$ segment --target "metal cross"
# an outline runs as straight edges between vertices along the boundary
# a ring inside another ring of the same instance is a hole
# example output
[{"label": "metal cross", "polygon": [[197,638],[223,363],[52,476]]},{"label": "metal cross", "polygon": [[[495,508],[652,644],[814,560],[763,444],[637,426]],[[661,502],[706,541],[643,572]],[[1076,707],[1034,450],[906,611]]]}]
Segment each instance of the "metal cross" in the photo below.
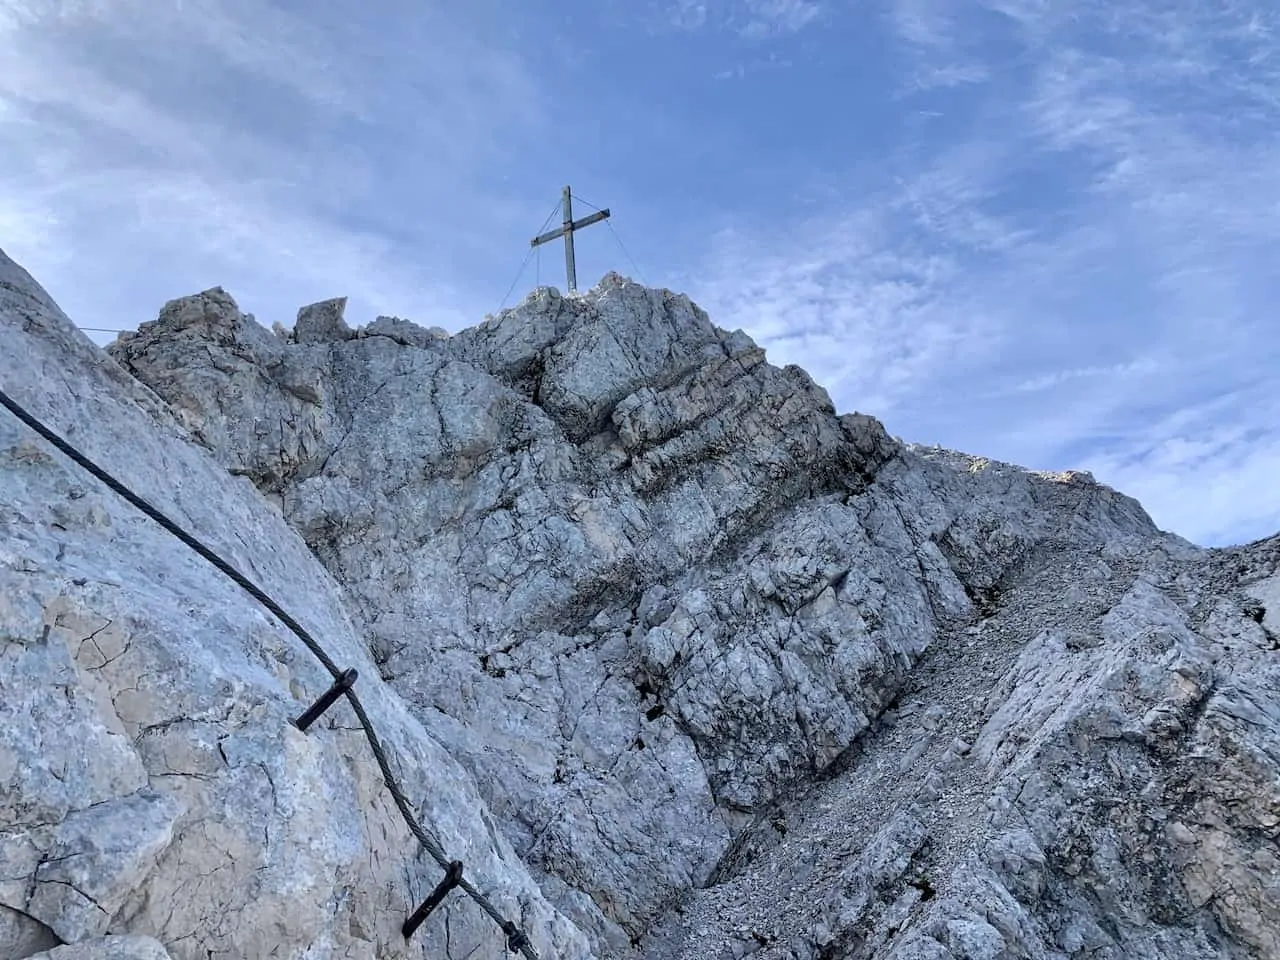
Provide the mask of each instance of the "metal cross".
[{"label": "metal cross", "polygon": [[571,191],[569,186],[565,186],[562,193],[563,223],[559,228],[531,239],[531,248],[564,236],[565,243],[568,292],[576,292],[576,272],[573,241],[573,232],[606,219],[610,216],[610,211],[606,208],[575,222],[572,218]]}]

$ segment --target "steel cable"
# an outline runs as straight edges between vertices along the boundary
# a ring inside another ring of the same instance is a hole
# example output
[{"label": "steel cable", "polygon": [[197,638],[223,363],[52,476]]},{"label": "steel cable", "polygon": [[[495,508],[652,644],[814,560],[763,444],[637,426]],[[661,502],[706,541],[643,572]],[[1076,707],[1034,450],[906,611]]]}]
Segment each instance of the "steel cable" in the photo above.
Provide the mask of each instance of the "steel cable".
[{"label": "steel cable", "polygon": [[[337,682],[343,673],[317,640],[265,592],[215,552],[150,503],[91,460],[0,389],[0,405],[78,465],[182,542],[234,582],[269,611],[304,644]],[[389,791],[409,830],[438,865],[447,869],[450,862],[439,842],[422,827],[390,766],[388,758],[369,716],[355,691],[347,687],[344,692],[360,724]],[[484,894],[464,878],[458,886],[502,929],[507,938],[509,949],[518,950],[530,960],[540,960],[536,950],[522,930],[504,917]]]}]

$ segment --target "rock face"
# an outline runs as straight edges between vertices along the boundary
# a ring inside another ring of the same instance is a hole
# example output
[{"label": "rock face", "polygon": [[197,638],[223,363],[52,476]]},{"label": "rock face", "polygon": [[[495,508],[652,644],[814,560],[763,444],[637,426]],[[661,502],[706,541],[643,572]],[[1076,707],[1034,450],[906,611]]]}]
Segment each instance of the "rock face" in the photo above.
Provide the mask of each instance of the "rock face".
[{"label": "rock face", "polygon": [[[456,894],[408,944],[399,927],[442,874],[418,848],[391,801],[349,706],[339,704],[305,735],[289,723],[329,685],[329,676],[301,645],[230,580],[46,444],[6,411],[0,411],[0,944],[0,957],[122,958],[503,956],[503,934],[470,900]],[[248,481],[232,479],[180,426],[180,417],[84,338],[25,273],[0,255],[0,388],[108,470],[247,573],[308,627],[339,663],[359,669],[364,702],[421,818],[506,914],[527,929],[544,956],[589,956],[587,940],[550,906],[490,817],[472,779],[383,684],[331,577]],[[207,317],[187,311],[175,320],[212,334]]]},{"label": "rock face", "polygon": [[[218,543],[367,676],[425,819],[531,930],[544,956],[872,958],[1256,958],[1280,955],[1280,671],[1276,649],[1280,540],[1209,553],[1158,531],[1137,503],[1081,474],[1048,475],[892,440],[871,416],[843,414],[801,369],[773,367],[745,334],[720,331],[690,300],[610,276],[581,297],[539,289],[517,308],[452,337],[389,317],[352,332],[336,299],[302,310],[293,332],[267,333],[219,289],[174,302],[103,356],[78,339],[45,295],[23,278],[0,314],[31,359],[2,361],[5,388]],[[0,791],[0,825],[14,821],[0,892],[21,957],[73,940],[113,957],[101,937],[151,937],[172,955],[401,956],[419,948],[395,937],[402,916],[439,875],[414,856],[357,735],[341,727],[305,737],[285,722],[327,679],[244,595],[1,417],[4,483],[26,492],[9,524],[15,620],[16,690],[32,691],[0,730],[0,766],[50,771],[31,786],[15,772]],[[502,939],[462,897],[421,943],[445,957],[498,956]],[[53,731],[77,722],[96,749],[67,749]],[[134,699],[166,718],[134,719]]]}]

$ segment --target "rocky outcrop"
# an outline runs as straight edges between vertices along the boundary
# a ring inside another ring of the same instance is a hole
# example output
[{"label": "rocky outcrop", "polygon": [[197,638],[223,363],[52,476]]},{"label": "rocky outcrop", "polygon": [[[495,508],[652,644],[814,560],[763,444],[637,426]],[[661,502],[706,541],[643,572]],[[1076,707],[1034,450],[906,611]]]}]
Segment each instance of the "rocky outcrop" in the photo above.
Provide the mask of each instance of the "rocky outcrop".
[{"label": "rocky outcrop", "polygon": [[[948,635],[915,666],[908,688],[824,783],[776,803],[745,832],[712,885],[652,936],[648,957],[736,955],[881,958],[1264,957],[1274,954],[1280,922],[1276,905],[1276,640],[1257,624],[1223,555],[1205,557],[1172,541],[1158,547],[1083,549],[1049,541],[1035,550],[990,615]],[[1274,556],[1266,577],[1278,581]]]},{"label": "rocky outcrop", "polygon": [[109,936],[100,939],[80,941],[72,945],[66,945],[31,955],[31,960],[170,960],[170,955],[160,942],[150,937],[120,936]]},{"label": "rocky outcrop", "polygon": [[[459,894],[408,943],[399,926],[442,876],[402,823],[349,707],[339,705],[305,735],[289,723],[329,685],[329,677],[298,642],[227,578],[53,450],[10,414],[0,410],[0,939],[0,956],[138,958],[503,956],[504,937],[490,919]],[[488,814],[472,780],[383,683],[330,578],[297,536],[246,480],[233,480],[180,426],[191,410],[174,412],[84,338],[21,269],[0,256],[0,384],[5,392],[257,581],[301,620],[341,664],[359,669],[364,702],[422,819],[508,915],[523,925],[546,956],[587,956],[584,938],[550,907]],[[212,334],[208,312],[187,311],[174,321]]]},{"label": "rocky outcrop", "polygon": [[346,297],[341,297],[309,305],[299,310],[293,331],[293,340],[298,343],[322,343],[345,340],[355,335],[345,322]]},{"label": "rocky outcrop", "polygon": [[[746,334],[721,331],[688,299],[609,276],[580,297],[539,289],[518,307],[451,337],[390,317],[350,332],[335,300],[308,310],[293,331],[265,332],[219,289],[173,302],[96,363],[115,391],[150,410],[142,436],[189,436],[238,480],[223,481],[234,514],[208,491],[196,514],[291,597],[330,611],[351,663],[368,656],[409,751],[420,737],[435,769],[455,762],[462,808],[422,782],[425,817],[459,845],[484,847],[474,819],[493,826],[481,872],[506,885],[556,957],[583,950],[575,926],[597,956],[859,958],[1267,957],[1276,951],[1278,736],[1274,546],[1208,553],[1157,530],[1138,504],[1080,473],[1049,475],[898,441],[869,415],[841,414],[801,369],[772,367]],[[147,890],[150,842],[165,849],[164,814],[122,843]],[[155,935],[174,957],[184,948],[121,907],[113,925],[74,935]],[[370,865],[350,875],[349,888],[392,896]],[[479,940],[462,940],[450,918],[442,955],[464,957]],[[142,446],[130,461],[153,470],[174,454]],[[365,938],[380,957],[404,948],[381,934]],[[362,833],[335,855],[339,864],[374,841]],[[252,515],[256,526],[238,542],[232,518]],[[213,476],[211,463],[189,444],[184,456]],[[271,774],[278,785],[304,776],[292,767]],[[157,789],[147,754],[139,754],[148,789]],[[133,798],[136,779],[108,791]],[[139,751],[127,728],[119,749]]]}]

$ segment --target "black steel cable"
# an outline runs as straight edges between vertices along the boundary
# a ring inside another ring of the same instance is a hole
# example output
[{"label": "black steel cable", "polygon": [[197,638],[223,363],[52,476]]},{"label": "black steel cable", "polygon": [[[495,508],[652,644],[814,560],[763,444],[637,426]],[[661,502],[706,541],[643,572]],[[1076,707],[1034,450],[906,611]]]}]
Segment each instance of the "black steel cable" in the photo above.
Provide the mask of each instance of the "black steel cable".
[{"label": "black steel cable", "polygon": [[[266,608],[305,645],[336,681],[343,673],[319,643],[268,595],[215,552],[150,503],[95,463],[6,394],[0,389],[0,404],[57,449],[210,563]],[[347,688],[344,692],[363,729],[384,780],[409,830],[441,867],[448,869],[451,862],[438,842],[419,823],[409,801],[390,767],[389,761],[371,720],[354,690]],[[481,891],[465,879],[459,885],[483,911],[501,927],[508,940],[508,948],[522,952],[530,960],[539,960],[538,954],[522,930],[504,917]]]},{"label": "black steel cable", "polygon": [[[535,251],[540,254],[540,247],[531,247],[523,261],[517,274],[504,296],[500,305],[498,312],[505,308],[506,302],[518,283],[531,258],[535,255]],[[560,202],[558,201],[537,232],[537,235],[541,235],[549,224],[560,206]],[[540,258],[539,260],[539,271],[540,269]]]}]

